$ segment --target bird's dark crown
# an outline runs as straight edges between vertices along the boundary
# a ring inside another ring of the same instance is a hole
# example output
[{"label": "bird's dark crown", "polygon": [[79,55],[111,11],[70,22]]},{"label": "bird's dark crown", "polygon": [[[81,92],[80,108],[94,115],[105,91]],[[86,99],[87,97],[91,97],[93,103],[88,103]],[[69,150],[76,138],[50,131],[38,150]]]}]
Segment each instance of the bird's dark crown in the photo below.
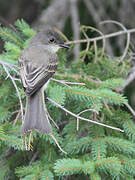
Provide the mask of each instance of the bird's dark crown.
[{"label": "bird's dark crown", "polygon": [[46,29],[46,30],[39,32],[31,39],[30,44],[40,44],[38,43],[47,45],[51,44],[55,44],[57,45],[62,44],[64,43],[57,32],[56,32],[52,29]]}]

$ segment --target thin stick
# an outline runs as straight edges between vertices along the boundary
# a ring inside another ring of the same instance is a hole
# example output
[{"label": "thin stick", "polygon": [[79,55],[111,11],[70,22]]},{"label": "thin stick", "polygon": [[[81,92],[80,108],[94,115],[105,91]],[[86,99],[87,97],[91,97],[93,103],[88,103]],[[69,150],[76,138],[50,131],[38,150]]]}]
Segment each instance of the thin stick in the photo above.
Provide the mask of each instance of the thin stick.
[{"label": "thin stick", "polygon": [[19,98],[20,106],[22,118],[22,122],[22,124],[24,119],[23,118],[24,117],[23,114],[23,106],[20,93],[18,88],[13,78],[10,74],[5,65],[3,63],[2,65],[3,67],[8,76],[11,80],[16,90],[17,94]]},{"label": "thin stick", "polygon": [[128,77],[125,82],[125,83],[122,88],[122,90],[126,88],[135,78],[135,69]]},{"label": "thin stick", "polygon": [[[103,37],[104,37],[104,35],[101,31],[96,28],[89,26],[84,26],[84,28],[95,31],[101,35]],[[101,57],[99,58],[102,58],[103,54],[104,56],[105,46],[105,38],[102,39],[103,42],[101,43],[103,44]],[[88,36],[87,39],[89,39]],[[94,42],[95,44],[95,41]]]},{"label": "thin stick", "polygon": [[18,120],[20,115],[20,111],[19,111],[13,123],[14,127],[15,126]]},{"label": "thin stick", "polygon": [[68,42],[69,40],[68,39],[58,28],[54,27],[54,30],[59,34]]},{"label": "thin stick", "polygon": [[55,137],[51,134],[49,134],[55,142],[56,144],[62,153],[63,152],[65,154],[66,154],[68,153],[64,151],[59,144]]},{"label": "thin stick", "polygon": [[128,29],[125,31],[120,31],[108,34],[106,34],[106,35],[93,38],[78,40],[70,41],[65,44],[76,44],[81,43],[92,42],[101,40],[113,37],[121,35],[128,33],[135,33],[135,29]]},{"label": "thin stick", "polygon": [[77,125],[76,129],[78,132],[79,128],[79,119],[77,117]]},{"label": "thin stick", "polygon": [[53,122],[57,129],[59,129],[58,125],[57,125],[50,115],[48,111],[46,109],[47,114],[49,119]]},{"label": "thin stick", "polygon": [[30,166],[36,159],[38,154],[38,152],[35,152],[30,162],[29,163]]},{"label": "thin stick", "polygon": [[69,114],[79,119],[93,123],[101,126],[116,130],[122,132],[124,132],[124,130],[122,130],[122,129],[111,126],[101,123],[99,123],[99,122],[84,118],[79,116],[75,114],[63,107],[62,106],[51,99],[47,97],[48,100],[53,103],[60,108]]},{"label": "thin stick", "polygon": [[104,100],[103,102],[106,108],[111,115],[113,114],[110,109],[108,105]]},{"label": "thin stick", "polygon": [[95,55],[94,62],[97,62],[98,58],[97,51],[97,43],[98,42],[94,41],[94,45]]},{"label": "thin stick", "polygon": [[[91,111],[96,113],[99,114],[98,111],[97,111],[94,109],[86,109],[77,114],[79,117],[82,113],[86,112]],[[79,119],[77,117],[77,132],[79,129]]]},{"label": "thin stick", "polygon": [[71,82],[69,82],[65,80],[60,80],[52,78],[50,79],[56,82],[58,82],[65,85],[66,86],[70,88],[70,86],[68,86],[68,84],[73,85],[85,85],[85,83]]},{"label": "thin stick", "polygon": [[14,71],[19,75],[19,72],[17,70],[17,66],[3,61],[1,60],[0,59],[0,64],[2,64],[3,66],[3,64],[7,66]]},{"label": "thin stick", "polygon": [[126,55],[129,48],[130,42],[130,33],[129,33],[126,31],[128,31],[124,25],[119,22],[112,20],[106,20],[108,21],[103,21],[99,24],[112,23],[113,23],[120,26],[122,29],[127,32],[127,37],[127,41],[125,49],[123,54],[120,59],[120,62],[124,59]]},{"label": "thin stick", "polygon": [[[88,52],[90,46],[90,42],[87,42],[87,46],[86,47],[84,56],[82,57],[82,61],[84,61],[84,59],[85,59]],[[81,30],[84,35],[86,38],[87,40],[88,38],[88,37],[84,29],[83,28],[82,26]]]},{"label": "thin stick", "polygon": [[135,112],[131,106],[127,103],[125,103],[126,106],[130,111],[135,118]]}]

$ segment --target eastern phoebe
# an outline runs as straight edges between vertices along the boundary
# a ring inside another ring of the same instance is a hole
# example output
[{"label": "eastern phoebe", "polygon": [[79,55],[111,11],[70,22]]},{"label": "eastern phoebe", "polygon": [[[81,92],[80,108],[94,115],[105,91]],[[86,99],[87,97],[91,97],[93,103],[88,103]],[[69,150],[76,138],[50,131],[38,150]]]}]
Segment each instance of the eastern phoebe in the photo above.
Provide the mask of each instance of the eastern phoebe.
[{"label": "eastern phoebe", "polygon": [[24,49],[19,59],[20,74],[24,90],[26,94],[26,107],[24,120],[22,125],[21,134],[25,134],[32,131],[32,129],[34,129],[38,131],[43,133],[48,134],[52,132],[50,123],[49,122],[44,101],[44,90],[46,85],[48,84],[49,80],[56,71],[57,69],[58,62],[58,58],[56,52],[61,48],[70,48],[65,44],[64,44],[59,35],[52,29],[48,29],[38,33],[34,36],[30,42],[28,47]]}]

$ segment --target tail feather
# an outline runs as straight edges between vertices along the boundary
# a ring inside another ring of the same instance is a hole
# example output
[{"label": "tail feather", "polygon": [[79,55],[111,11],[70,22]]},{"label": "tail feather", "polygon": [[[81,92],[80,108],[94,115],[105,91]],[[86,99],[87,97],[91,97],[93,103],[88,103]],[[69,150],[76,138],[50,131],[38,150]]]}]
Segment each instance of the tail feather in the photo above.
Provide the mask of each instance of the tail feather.
[{"label": "tail feather", "polygon": [[44,100],[44,94],[41,88],[40,90],[35,93],[35,94],[31,96],[27,96],[26,103],[26,110],[24,120],[24,122],[22,126],[21,133],[24,134],[28,133],[29,132],[33,129],[37,130],[38,131],[43,133],[48,134],[52,132],[50,123],[49,122],[45,105]]}]

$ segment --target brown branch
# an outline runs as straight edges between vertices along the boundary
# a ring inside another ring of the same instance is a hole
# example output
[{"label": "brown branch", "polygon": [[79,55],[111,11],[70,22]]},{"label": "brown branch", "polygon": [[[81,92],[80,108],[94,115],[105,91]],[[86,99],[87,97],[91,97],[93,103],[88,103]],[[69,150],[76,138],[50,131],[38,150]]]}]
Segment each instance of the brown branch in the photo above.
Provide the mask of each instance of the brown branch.
[{"label": "brown branch", "polygon": [[106,20],[108,21],[103,21],[99,24],[113,23],[120,26],[123,30],[127,32],[127,41],[126,46],[124,52],[121,57],[120,60],[120,62],[124,59],[126,55],[129,48],[130,40],[130,33],[128,33],[126,27],[122,24],[119,22],[112,20]]},{"label": "brown branch", "polygon": [[[96,28],[89,26],[83,26],[83,28],[88,30],[92,30],[98,33],[102,36],[104,37],[104,35],[101,31]],[[105,38],[103,38],[102,42],[103,40],[102,44],[103,44],[101,57],[101,59],[104,54],[105,48]],[[96,41],[94,41],[95,50],[95,54],[97,54],[97,51],[96,53],[97,49]],[[87,39],[89,39],[87,35],[86,38]]]},{"label": "brown branch", "polygon": [[135,29],[127,29],[125,32],[125,30],[112,33],[104,35],[104,36],[95,37],[95,38],[84,39],[78,40],[70,41],[66,43],[66,44],[70,45],[68,44],[73,44],[84,43],[97,41],[105,39],[114,37],[128,33],[135,33]]},{"label": "brown branch", "polygon": [[[90,42],[87,42],[87,44],[84,55],[81,60],[84,61],[85,58],[88,52],[90,46]],[[81,30],[84,35],[86,38],[87,40],[88,38],[88,37],[86,33],[83,28],[82,26]]]}]

